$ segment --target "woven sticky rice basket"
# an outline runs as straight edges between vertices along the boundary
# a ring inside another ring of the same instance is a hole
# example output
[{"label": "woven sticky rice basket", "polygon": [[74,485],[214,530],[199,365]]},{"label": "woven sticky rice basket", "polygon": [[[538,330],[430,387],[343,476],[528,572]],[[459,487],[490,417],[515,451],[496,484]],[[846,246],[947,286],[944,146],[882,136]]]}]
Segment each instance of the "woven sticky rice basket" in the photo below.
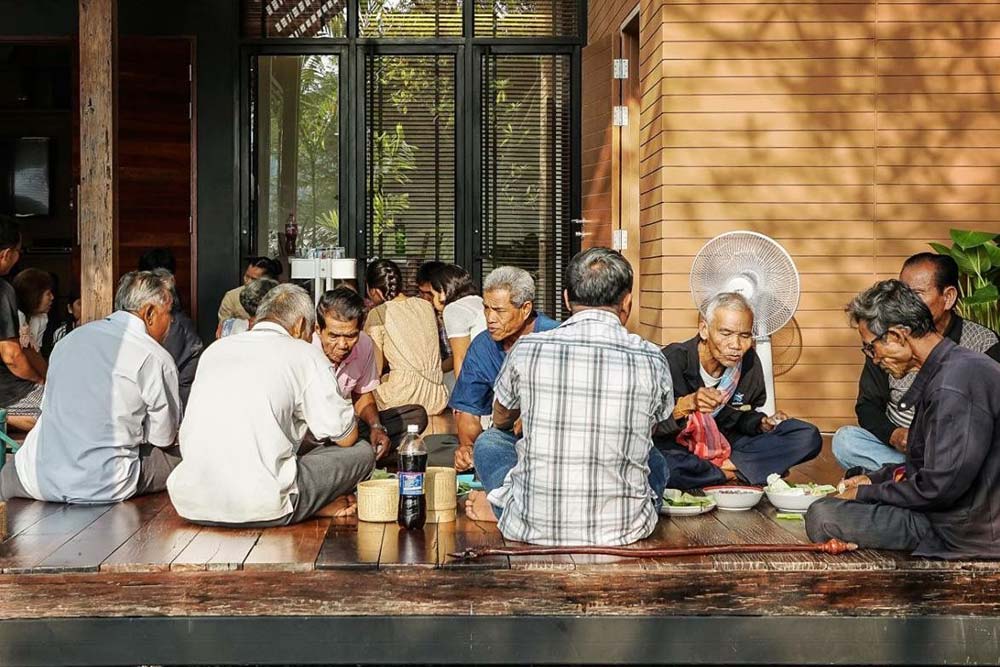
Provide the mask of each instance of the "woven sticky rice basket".
[{"label": "woven sticky rice basket", "polygon": [[398,479],[381,479],[361,482],[358,486],[357,495],[357,503],[358,517],[360,521],[375,522],[386,522],[395,521],[397,516],[399,497]]},{"label": "woven sticky rice basket", "polygon": [[[457,489],[456,472],[453,467],[432,466],[427,468],[424,482],[427,499],[427,507],[428,513],[439,511],[455,510]],[[437,523],[428,517],[428,523]],[[444,521],[455,520],[453,517]]]},{"label": "woven sticky rice basket", "polygon": [[454,507],[446,510],[428,510],[426,517],[426,524],[435,524],[452,522],[456,520],[456,510]]}]

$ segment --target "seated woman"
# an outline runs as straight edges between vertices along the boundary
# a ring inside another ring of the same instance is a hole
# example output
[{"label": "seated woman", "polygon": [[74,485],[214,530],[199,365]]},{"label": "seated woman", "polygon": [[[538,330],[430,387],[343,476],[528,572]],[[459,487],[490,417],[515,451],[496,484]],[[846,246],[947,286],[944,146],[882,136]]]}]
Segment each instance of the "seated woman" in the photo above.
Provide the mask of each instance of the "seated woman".
[{"label": "seated woman", "polygon": [[77,288],[69,293],[67,298],[65,319],[56,328],[53,335],[53,345],[57,343],[72,331],[77,328],[82,324],[82,304],[80,292]]},{"label": "seated woman", "polygon": [[233,317],[220,322],[216,332],[216,339],[248,331],[252,326],[259,305],[264,297],[270,290],[279,285],[278,281],[265,277],[255,279],[250,282],[240,291],[238,299],[241,306],[248,315],[248,319]]},{"label": "seated woman", "polygon": [[482,297],[478,293],[468,272],[459,266],[451,264],[443,264],[431,272],[429,276],[434,308],[441,314],[450,347],[452,352],[455,377],[459,377],[462,365],[472,341],[487,328]]},{"label": "seated woman", "polygon": [[20,330],[20,342],[30,363],[40,375],[46,376],[48,363],[42,356],[43,339],[48,325],[49,313],[54,300],[52,275],[39,269],[29,268],[18,273],[12,281],[17,298]]},{"label": "seated woman", "polygon": [[378,260],[369,265],[366,274],[367,296],[374,306],[366,318],[364,331],[374,342],[376,367],[382,381],[373,391],[378,410],[418,404],[430,415],[440,414],[447,407],[448,393],[443,381],[434,307],[421,298],[411,298],[402,293],[403,280],[399,267],[390,260]]},{"label": "seated woman", "polygon": [[707,318],[700,321],[698,335],[688,341],[669,345],[663,350],[670,367],[676,403],[670,418],[658,425],[654,441],[666,458],[670,472],[670,488],[687,489],[723,483],[728,479],[737,479],[754,484],[765,484],[768,474],[785,474],[792,466],[813,459],[819,454],[822,443],[818,429],[811,424],[788,417],[780,411],[770,417],[757,410],[767,401],[762,364],[752,348],[753,312],[745,298],[736,292],[715,295],[706,308]]}]

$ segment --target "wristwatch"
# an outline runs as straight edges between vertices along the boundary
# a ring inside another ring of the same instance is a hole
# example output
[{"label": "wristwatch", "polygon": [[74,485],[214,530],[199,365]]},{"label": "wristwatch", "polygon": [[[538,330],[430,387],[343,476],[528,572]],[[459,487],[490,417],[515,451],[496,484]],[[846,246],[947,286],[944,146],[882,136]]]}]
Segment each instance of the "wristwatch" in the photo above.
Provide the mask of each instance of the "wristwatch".
[{"label": "wristwatch", "polygon": [[382,430],[382,431],[387,433],[387,429],[380,423],[376,423],[371,425],[370,424],[370,429],[377,429]]}]

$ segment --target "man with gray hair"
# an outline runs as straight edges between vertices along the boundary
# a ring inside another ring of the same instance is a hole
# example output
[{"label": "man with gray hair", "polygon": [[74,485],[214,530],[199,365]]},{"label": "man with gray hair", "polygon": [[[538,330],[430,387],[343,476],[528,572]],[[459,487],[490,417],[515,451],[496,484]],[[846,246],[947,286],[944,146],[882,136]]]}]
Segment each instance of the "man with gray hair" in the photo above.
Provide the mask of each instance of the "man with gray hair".
[{"label": "man with gray hair", "polygon": [[889,463],[874,472],[842,479],[838,498],[823,498],[812,505],[806,516],[806,531],[813,541],[837,538],[867,548],[903,550],[922,556],[945,558],[997,558],[1000,554],[1000,390],[1000,367],[985,354],[960,346],[937,331],[931,311],[919,295],[901,281],[889,280],[878,283],[859,295],[845,308],[860,336],[865,355],[896,380],[916,372],[912,384],[900,400],[900,409],[914,408],[904,463]]},{"label": "man with gray hair", "polygon": [[[375,452],[370,444],[359,440],[351,401],[341,394],[333,367],[321,350],[310,343],[315,324],[314,300],[300,287],[286,283],[269,291],[258,307],[254,327],[246,333],[219,339],[203,353],[179,439],[184,459],[168,480],[168,492],[179,515],[193,522],[210,525],[275,526],[299,522],[313,516],[337,498],[337,513],[353,511],[353,490],[374,468]],[[323,444],[304,453],[299,450],[308,431]]]},{"label": "man with gray hair", "polygon": [[672,414],[659,426],[655,441],[667,460],[673,488],[688,489],[720,484],[735,478],[756,485],[764,484],[769,474],[785,474],[792,466],[816,458],[823,444],[818,429],[813,425],[787,416],[779,411],[769,416],[757,410],[766,402],[766,388],[761,364],[753,348],[753,313],[750,305],[741,294],[730,292],[715,295],[704,308],[707,318],[700,317],[698,335],[685,342],[668,345],[663,352],[670,366],[674,394],[677,398]]},{"label": "man with gray hair", "polygon": [[494,387],[493,421],[498,430],[511,430],[520,418],[524,427],[512,460],[506,442],[478,441],[474,452],[475,466],[486,491],[469,493],[466,514],[475,520],[499,520],[499,530],[506,539],[553,545],[623,545],[647,537],[656,526],[667,475],[666,463],[651,442],[653,427],[668,415],[673,405],[668,365],[656,346],[627,331],[624,325],[631,312],[633,272],[627,260],[614,250],[593,247],[572,257],[566,272],[564,299],[573,316],[556,329],[524,336],[508,353]]},{"label": "man with gray hair", "polygon": [[181,415],[177,370],[172,358],[162,345],[171,323],[172,279],[160,272],[134,271],[121,277],[115,299],[115,313],[104,319],[85,324],[64,338],[52,353],[40,418],[11,464],[0,471],[0,498],[27,497],[48,501],[85,504],[118,502],[135,496],[164,490],[168,474],[180,461],[175,442]]},{"label": "man with gray hair", "polygon": [[502,266],[493,270],[484,280],[483,303],[488,330],[476,336],[469,348],[448,405],[455,410],[459,446],[455,453],[454,466],[460,471],[472,468],[474,445],[481,436],[508,445],[510,460],[517,460],[514,448],[517,438],[513,431],[483,430],[490,425],[493,406],[493,387],[508,352],[521,337],[530,333],[547,331],[558,327],[558,322],[534,309],[535,289],[534,280],[528,272],[516,266]]}]

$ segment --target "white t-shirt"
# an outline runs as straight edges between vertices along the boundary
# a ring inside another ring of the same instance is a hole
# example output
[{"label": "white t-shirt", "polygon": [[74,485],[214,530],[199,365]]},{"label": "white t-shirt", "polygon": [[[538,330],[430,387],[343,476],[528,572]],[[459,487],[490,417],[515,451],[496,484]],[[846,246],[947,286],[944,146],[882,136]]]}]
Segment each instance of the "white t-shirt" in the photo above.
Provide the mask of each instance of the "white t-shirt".
[{"label": "white t-shirt", "polygon": [[249,332],[216,340],[202,355],[188,403],[188,411],[180,431],[182,461],[169,477],[167,485],[172,503],[179,515],[191,520],[237,523],[274,520],[293,511],[291,495],[297,493],[297,450],[308,428],[318,439],[345,437],[354,426],[353,403],[341,395],[332,365],[321,351],[309,343],[291,337],[282,326],[269,322],[258,322]]},{"label": "white t-shirt", "polygon": [[705,387],[710,388],[716,387],[721,381],[722,377],[721,374],[719,377],[715,377],[710,374],[699,363],[699,368],[701,376],[703,382]]},{"label": "white t-shirt", "polygon": [[78,327],[52,351],[39,421],[28,434],[23,447],[15,455],[16,468],[21,484],[34,499],[85,504],[117,502],[132,497],[136,490],[140,471],[139,446],[142,442],[165,448],[175,444],[181,412],[176,365],[168,352],[147,333],[143,321],[131,314],[120,310],[109,317]]},{"label": "white t-shirt", "polygon": [[443,313],[443,320],[448,339],[469,336],[471,342],[477,335],[487,329],[482,296],[477,295],[468,295],[445,306]]},{"label": "white t-shirt", "polygon": [[28,319],[22,311],[18,311],[20,334],[20,341],[22,348],[26,348],[30,347],[36,351],[40,351],[42,347],[44,334],[48,323],[48,314],[44,313],[34,315]]}]

